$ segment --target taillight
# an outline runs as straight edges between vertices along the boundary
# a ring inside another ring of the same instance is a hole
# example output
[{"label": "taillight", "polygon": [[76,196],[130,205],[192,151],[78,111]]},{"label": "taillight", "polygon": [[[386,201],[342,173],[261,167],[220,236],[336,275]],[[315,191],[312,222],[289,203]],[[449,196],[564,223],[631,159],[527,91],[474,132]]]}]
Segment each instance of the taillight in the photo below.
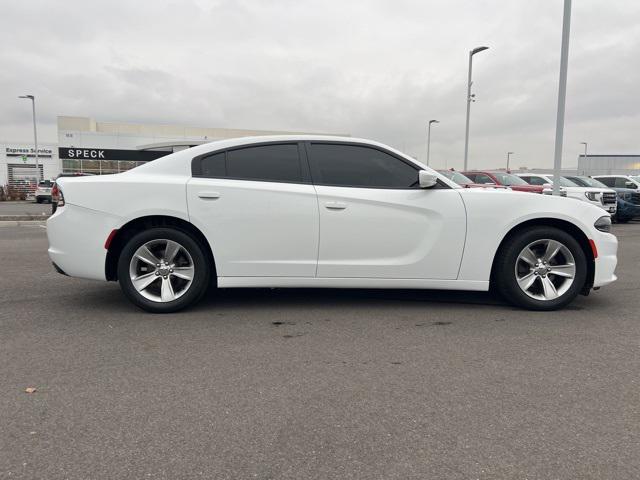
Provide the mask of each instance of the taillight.
[{"label": "taillight", "polygon": [[58,195],[57,206],[60,207],[61,207],[65,205],[65,202],[62,190],[59,188],[57,188],[57,197]]}]

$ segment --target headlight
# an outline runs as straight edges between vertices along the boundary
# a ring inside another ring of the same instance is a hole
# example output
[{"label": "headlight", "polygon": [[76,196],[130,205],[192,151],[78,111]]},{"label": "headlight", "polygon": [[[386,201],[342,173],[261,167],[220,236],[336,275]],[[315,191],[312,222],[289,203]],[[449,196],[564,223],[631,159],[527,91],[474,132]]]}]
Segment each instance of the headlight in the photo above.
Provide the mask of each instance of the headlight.
[{"label": "headlight", "polygon": [[598,219],[594,224],[594,227],[598,230],[603,232],[607,232],[607,233],[611,231],[611,217],[607,215],[608,216],[603,216]]},{"label": "headlight", "polygon": [[618,192],[618,197],[626,201],[630,201],[632,197],[631,193],[627,192]]},{"label": "headlight", "polygon": [[589,201],[596,201],[598,198],[598,193],[596,192],[585,192],[585,195]]}]

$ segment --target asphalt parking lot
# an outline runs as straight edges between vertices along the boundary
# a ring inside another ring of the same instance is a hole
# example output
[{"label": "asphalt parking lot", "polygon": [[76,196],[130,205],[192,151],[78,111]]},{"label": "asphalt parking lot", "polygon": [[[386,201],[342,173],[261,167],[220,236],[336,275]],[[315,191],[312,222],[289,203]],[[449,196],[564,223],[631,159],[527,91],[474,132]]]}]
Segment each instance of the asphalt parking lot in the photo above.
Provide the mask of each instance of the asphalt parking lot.
[{"label": "asphalt parking lot", "polygon": [[6,215],[31,215],[46,216],[51,215],[52,207],[50,204],[44,203],[39,204],[34,201],[8,201],[4,202],[0,202],[0,217]]},{"label": "asphalt parking lot", "polygon": [[84,479],[88,478],[345,479],[488,479],[492,478],[569,479],[638,478],[640,468],[640,324],[638,310],[640,275],[640,224],[613,226],[620,241],[618,283],[577,301],[564,311],[551,313],[521,312],[484,295],[460,292],[295,290],[237,290],[217,293],[186,313],[156,316],[137,310],[122,297],[118,285],[73,279],[55,274],[48,260],[43,226],[0,227],[0,478]]}]

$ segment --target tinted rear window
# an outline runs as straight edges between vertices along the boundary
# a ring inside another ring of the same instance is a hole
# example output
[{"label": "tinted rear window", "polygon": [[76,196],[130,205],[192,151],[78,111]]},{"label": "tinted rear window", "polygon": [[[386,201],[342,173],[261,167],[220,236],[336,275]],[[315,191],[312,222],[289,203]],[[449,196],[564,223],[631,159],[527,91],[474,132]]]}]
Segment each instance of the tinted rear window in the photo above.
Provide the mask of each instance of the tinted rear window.
[{"label": "tinted rear window", "polygon": [[231,150],[211,155],[201,159],[199,175],[205,177],[226,178],[248,180],[282,182],[302,182],[302,173],[297,144],[279,144],[277,145],[262,145]]}]

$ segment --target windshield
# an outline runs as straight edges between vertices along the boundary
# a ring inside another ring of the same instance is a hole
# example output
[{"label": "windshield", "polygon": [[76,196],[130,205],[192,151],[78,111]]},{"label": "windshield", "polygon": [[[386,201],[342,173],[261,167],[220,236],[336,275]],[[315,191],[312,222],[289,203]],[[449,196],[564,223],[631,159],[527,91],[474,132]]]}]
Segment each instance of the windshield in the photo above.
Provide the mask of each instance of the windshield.
[{"label": "windshield", "polygon": [[573,182],[581,186],[587,187],[602,188],[610,188],[601,182],[595,179],[588,177],[581,176],[579,177],[569,177]]},{"label": "windshield", "polygon": [[[579,186],[578,184],[570,180],[565,177],[560,177],[560,185],[566,187],[575,187]],[[550,177],[551,182],[553,178],[554,177]]]},{"label": "windshield", "polygon": [[[560,181],[559,182],[560,186],[567,187],[578,187],[583,186],[565,177],[560,177]],[[541,176],[541,178],[545,179],[549,184],[553,185],[553,175],[543,175],[545,176]]]},{"label": "windshield", "polygon": [[460,185],[470,184],[473,183],[471,179],[460,173],[456,171],[446,170],[440,170],[439,173],[440,173],[449,179]]},{"label": "windshield", "polygon": [[49,188],[47,187],[51,187],[53,183],[51,180],[42,180],[39,182],[39,186]]},{"label": "windshield", "polygon": [[497,172],[493,174],[497,179],[500,184],[508,186],[519,185],[529,185],[527,182],[516,176],[511,174],[505,173]]},{"label": "windshield", "polygon": [[631,179],[637,182],[640,182],[640,175],[635,175],[637,176],[630,176]]}]

